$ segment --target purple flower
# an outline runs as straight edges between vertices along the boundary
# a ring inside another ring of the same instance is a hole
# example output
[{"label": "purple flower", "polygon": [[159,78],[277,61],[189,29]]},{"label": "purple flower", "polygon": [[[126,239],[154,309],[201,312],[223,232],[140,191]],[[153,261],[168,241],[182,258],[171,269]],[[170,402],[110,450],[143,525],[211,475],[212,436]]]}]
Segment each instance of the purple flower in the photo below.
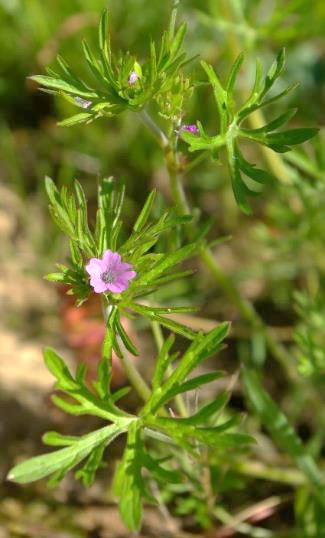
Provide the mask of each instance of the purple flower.
[{"label": "purple flower", "polygon": [[192,134],[198,134],[199,132],[199,130],[195,124],[185,124],[181,126],[180,131],[184,131],[188,132]]},{"label": "purple flower", "polygon": [[130,74],[128,81],[129,86],[130,85],[134,85],[139,79],[139,76],[137,72],[136,71],[132,71]]},{"label": "purple flower", "polygon": [[87,273],[90,275],[90,284],[96,293],[102,293],[108,291],[115,293],[120,293],[126,290],[129,285],[129,280],[135,278],[136,272],[132,270],[132,266],[130,264],[122,262],[120,254],[107,249],[101,259],[91,258],[86,268]]}]

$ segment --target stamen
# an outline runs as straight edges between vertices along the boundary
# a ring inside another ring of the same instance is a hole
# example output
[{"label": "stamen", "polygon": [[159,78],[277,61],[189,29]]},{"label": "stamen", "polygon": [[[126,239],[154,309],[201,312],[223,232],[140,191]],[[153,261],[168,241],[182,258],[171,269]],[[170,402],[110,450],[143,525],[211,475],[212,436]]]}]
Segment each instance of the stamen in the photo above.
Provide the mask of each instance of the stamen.
[{"label": "stamen", "polygon": [[102,281],[106,283],[107,284],[111,284],[114,280],[114,275],[112,271],[111,270],[107,270],[107,271],[102,273],[101,276]]}]

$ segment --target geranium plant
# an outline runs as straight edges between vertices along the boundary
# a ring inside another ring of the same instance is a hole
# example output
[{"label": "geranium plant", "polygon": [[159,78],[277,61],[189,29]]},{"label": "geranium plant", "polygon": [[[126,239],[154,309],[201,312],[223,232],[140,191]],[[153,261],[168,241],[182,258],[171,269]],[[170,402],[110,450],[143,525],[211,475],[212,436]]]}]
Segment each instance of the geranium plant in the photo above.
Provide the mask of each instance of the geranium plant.
[{"label": "geranium plant", "polygon": [[[190,58],[181,50],[187,27],[184,23],[177,28],[177,7],[171,13],[169,26],[158,43],[150,41],[146,60],[127,53],[114,54],[110,39],[108,11],[103,12],[99,25],[98,50],[93,52],[85,40],[81,46],[92,78],[85,81],[59,56],[58,71],[49,68],[48,74],[31,77],[45,90],[56,94],[76,106],[76,114],[60,122],[60,126],[84,129],[93,121],[108,122],[112,116],[125,113],[147,126],[161,147],[169,177],[172,206],[162,211],[156,202],[156,191],[150,192],[128,235],[121,219],[125,190],[125,183],[112,177],[99,180],[96,218],[89,220],[86,196],[80,182],[59,189],[51,178],[45,178],[52,219],[70,241],[70,259],[47,277],[51,281],[64,284],[80,308],[92,293],[100,295],[106,330],[96,379],[90,387],[86,380],[86,366],[80,365],[75,373],[70,372],[63,359],[50,347],[44,350],[45,364],[56,380],[54,402],[61,410],[74,415],[93,415],[103,420],[102,428],[78,437],[52,432],[45,433],[42,441],[56,449],[18,464],[9,472],[8,479],[22,484],[50,477],[50,484],[57,484],[70,470],[86,486],[93,483],[97,470],[109,455],[109,445],[117,436],[126,435],[124,451],[114,475],[114,490],[123,520],[131,530],[140,530],[144,502],[155,503],[184,494],[190,494],[189,510],[197,511],[199,523],[206,526],[223,515],[217,507],[218,491],[212,483],[212,476],[225,461],[230,468],[240,469],[241,455],[249,452],[255,441],[241,414],[228,406],[232,388],[225,385],[209,400],[190,410],[186,394],[195,391],[202,396],[205,385],[227,375],[219,369],[202,373],[200,365],[225,347],[230,326],[229,322],[218,322],[208,331],[196,331],[176,315],[196,312],[194,305],[172,306],[155,304],[155,293],[174,280],[190,279],[194,269],[194,259],[198,257],[236,305],[253,334],[261,335],[271,351],[282,364],[287,361],[287,351],[264,323],[252,304],[246,300],[218,265],[213,249],[224,238],[211,238],[211,226],[189,202],[183,180],[186,172],[208,155],[215,161],[225,158],[235,199],[241,210],[250,215],[252,211],[246,198],[260,194],[259,184],[271,185],[278,180],[273,170],[257,168],[244,154],[251,145],[266,148],[280,157],[294,146],[314,137],[318,130],[314,128],[282,129],[296,111],[284,109],[280,115],[258,127],[249,123],[250,116],[287,95],[294,85],[272,94],[273,86],[285,67],[285,55],[282,49],[264,76],[261,62],[257,59],[255,83],[244,99],[238,101],[236,83],[245,56],[242,52],[229,69],[228,79],[221,82],[213,66],[203,61],[200,82],[188,74],[197,57]],[[283,451],[289,455],[319,506],[325,507],[324,477],[313,457],[305,448],[284,414],[265,389],[255,361],[242,354],[242,380],[250,407]],[[153,375],[149,380],[140,373],[132,357],[141,353],[121,322],[121,317],[144,318],[150,324],[158,346]],[[214,95],[217,133],[210,135],[200,120],[185,121],[191,97],[199,84],[208,84]],[[114,390],[111,385],[112,352],[117,354],[131,385]],[[131,390],[136,391],[144,403],[133,414],[125,410],[119,401]],[[301,328],[296,334],[297,342],[306,347],[307,334]],[[200,157],[191,159],[192,152],[201,152]],[[299,376],[298,371],[290,369],[289,375]],[[173,236],[172,246],[166,239]],[[303,304],[302,295],[296,301]]]}]

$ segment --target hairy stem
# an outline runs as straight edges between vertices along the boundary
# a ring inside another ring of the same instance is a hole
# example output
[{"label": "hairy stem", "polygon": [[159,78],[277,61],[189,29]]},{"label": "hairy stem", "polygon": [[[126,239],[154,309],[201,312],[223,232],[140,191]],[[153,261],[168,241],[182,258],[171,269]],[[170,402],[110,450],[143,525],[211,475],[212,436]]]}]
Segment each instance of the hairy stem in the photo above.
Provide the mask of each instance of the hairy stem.
[{"label": "hairy stem", "polygon": [[151,392],[148,385],[144,379],[135,366],[133,361],[129,359],[126,355],[122,355],[119,359],[126,374],[128,379],[135,390],[142,400],[146,402],[150,396]]},{"label": "hairy stem", "polygon": [[169,142],[165,134],[151,117],[146,111],[147,110],[143,110],[138,114],[141,120],[148,128],[152,133],[162,148],[166,148],[169,147]]},{"label": "hairy stem", "polygon": [[167,156],[166,161],[169,174],[171,192],[173,200],[177,210],[180,215],[187,215],[191,214],[191,210],[184,191],[182,184],[179,179],[176,167],[176,163],[170,163],[170,156]]}]

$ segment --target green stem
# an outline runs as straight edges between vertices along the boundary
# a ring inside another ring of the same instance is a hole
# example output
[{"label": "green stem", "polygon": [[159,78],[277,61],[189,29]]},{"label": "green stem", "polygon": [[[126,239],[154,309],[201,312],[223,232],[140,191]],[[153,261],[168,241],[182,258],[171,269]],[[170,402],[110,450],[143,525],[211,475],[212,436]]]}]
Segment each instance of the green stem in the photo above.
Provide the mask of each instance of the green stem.
[{"label": "green stem", "polygon": [[187,215],[191,214],[191,212],[182,184],[179,180],[178,173],[175,164],[173,165],[170,164],[166,158],[167,163],[167,167],[169,175],[170,181],[170,185],[172,197],[177,210],[180,215]]},{"label": "green stem", "polygon": [[151,394],[151,391],[148,385],[144,379],[135,366],[133,361],[131,361],[127,356],[123,355],[119,357],[119,358],[123,368],[131,384],[137,393],[144,402],[148,400]]},{"label": "green stem", "polygon": [[307,484],[307,480],[304,474],[300,471],[294,468],[276,467],[272,467],[259,462],[243,461],[245,462],[236,462],[230,467],[242,474],[256,478],[278,482],[287,484],[294,487]]},{"label": "green stem", "polygon": [[164,343],[164,340],[160,324],[158,322],[154,321],[152,321],[151,324],[153,334],[158,352],[160,352],[161,349]]},{"label": "green stem", "polygon": [[153,134],[156,139],[161,147],[165,148],[169,147],[169,142],[165,134],[160,128],[152,119],[150,115],[145,111],[147,110],[141,110],[143,111],[139,112],[139,116],[143,122]]}]

